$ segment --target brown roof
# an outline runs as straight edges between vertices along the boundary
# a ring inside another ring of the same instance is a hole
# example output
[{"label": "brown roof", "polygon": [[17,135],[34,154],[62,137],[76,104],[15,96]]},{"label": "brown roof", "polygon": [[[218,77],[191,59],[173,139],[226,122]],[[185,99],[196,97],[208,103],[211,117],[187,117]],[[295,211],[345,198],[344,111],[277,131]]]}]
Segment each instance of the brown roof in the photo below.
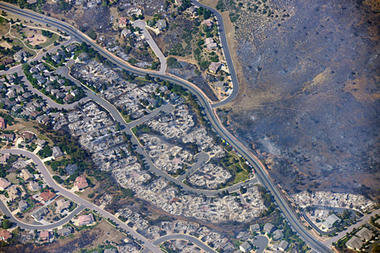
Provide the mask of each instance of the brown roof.
[{"label": "brown roof", "polygon": [[34,133],[28,131],[24,131],[22,134],[23,137],[27,140],[31,139],[35,137]]},{"label": "brown roof", "polygon": [[3,133],[1,136],[1,137],[6,139],[9,140],[13,141],[15,137],[15,134],[13,133]]},{"label": "brown roof", "polygon": [[44,201],[46,202],[47,201],[55,197],[57,195],[49,190],[48,190],[46,191],[45,191],[40,194],[40,198]]}]

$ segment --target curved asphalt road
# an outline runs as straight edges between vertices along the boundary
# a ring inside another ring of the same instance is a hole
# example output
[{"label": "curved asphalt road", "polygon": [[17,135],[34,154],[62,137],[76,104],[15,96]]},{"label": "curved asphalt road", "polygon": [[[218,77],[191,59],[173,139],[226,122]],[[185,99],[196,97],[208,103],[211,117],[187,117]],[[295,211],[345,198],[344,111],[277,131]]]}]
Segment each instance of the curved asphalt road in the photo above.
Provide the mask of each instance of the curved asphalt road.
[{"label": "curved asphalt road", "polygon": [[269,241],[267,237],[265,236],[256,236],[254,240],[254,242],[253,242],[256,247],[256,249],[255,253],[263,253],[267,246],[268,245],[268,241]]},{"label": "curved asphalt road", "polygon": [[[81,207],[90,209],[100,214],[104,218],[112,220],[116,224],[123,229],[132,236],[140,241],[144,247],[150,250],[155,253],[162,253],[162,251],[149,240],[131,228],[123,222],[116,218],[115,216],[96,205],[84,199],[62,187],[55,182],[50,174],[50,173],[40,158],[33,153],[25,150],[17,149],[7,149],[0,151],[1,154],[5,154],[22,155],[31,159],[35,162],[37,168],[41,173],[43,177],[45,182],[52,188],[57,191],[62,195],[76,203]],[[47,229],[42,227],[40,228]]]},{"label": "curved asphalt road", "polygon": [[315,231],[323,235],[325,235],[325,236],[330,234],[330,232],[327,232],[323,231],[312,221],[310,219],[305,213],[302,213],[302,216],[309,224]]},{"label": "curved asphalt road", "polygon": [[198,99],[200,104],[203,106],[209,120],[216,131],[219,134],[237,150],[250,164],[254,166],[257,176],[264,185],[272,194],[279,207],[292,227],[307,244],[316,251],[323,253],[330,252],[330,249],[311,235],[307,231],[281,194],[270,179],[264,165],[239,141],[228,131],[224,128],[214,110],[210,104],[208,99],[201,90],[187,81],[171,75],[163,75],[156,72],[134,68],[128,65],[118,58],[108,52],[95,43],[85,35],[75,29],[71,26],[61,21],[37,14],[33,12],[22,10],[16,7],[4,3],[0,3],[0,9],[29,18],[55,26],[72,36],[80,41],[86,42],[99,52],[100,54],[119,67],[138,75],[143,75],[148,74],[152,76],[178,84],[186,88],[194,94]]},{"label": "curved asphalt road", "polygon": [[54,223],[45,225],[37,225],[24,223],[24,222],[19,220],[15,217],[13,215],[5,204],[1,201],[0,202],[0,209],[7,217],[11,217],[9,219],[20,227],[24,229],[35,230],[46,230],[55,228],[63,225],[67,223],[76,215],[86,208],[83,206],[79,206],[68,215],[62,219]]},{"label": "curved asphalt road", "polygon": [[228,97],[220,102],[218,102],[212,105],[212,107],[216,108],[217,107],[222,106],[232,101],[237,96],[239,88],[239,85],[233,63],[228,46],[228,45],[225,33],[225,28],[224,24],[223,19],[220,13],[214,9],[210,7],[200,3],[196,0],[191,0],[192,3],[197,6],[202,7],[211,11],[216,17],[218,21],[218,29],[222,45],[223,52],[227,63],[228,68],[230,73],[233,86],[233,90],[229,97]]},{"label": "curved asphalt road", "polygon": [[195,244],[200,248],[206,252],[212,253],[216,253],[216,251],[211,248],[204,243],[202,242],[198,239],[192,236],[184,234],[169,234],[171,235],[166,235],[161,237],[155,241],[153,243],[158,246],[162,243],[169,240],[175,240],[177,239],[182,240],[186,240]]}]

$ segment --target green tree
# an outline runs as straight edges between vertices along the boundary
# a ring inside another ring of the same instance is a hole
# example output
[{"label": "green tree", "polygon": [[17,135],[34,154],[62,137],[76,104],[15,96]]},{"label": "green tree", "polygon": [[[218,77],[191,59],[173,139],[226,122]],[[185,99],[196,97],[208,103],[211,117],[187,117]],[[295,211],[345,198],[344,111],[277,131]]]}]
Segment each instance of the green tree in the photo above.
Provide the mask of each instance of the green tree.
[{"label": "green tree", "polygon": [[200,64],[200,68],[203,70],[207,69],[209,67],[210,63],[209,61],[205,60],[203,61],[201,61]]},{"label": "green tree", "polygon": [[133,197],[135,193],[134,191],[128,188],[123,188],[121,189],[122,193],[122,194],[124,198],[127,197]]},{"label": "green tree", "polygon": [[46,37],[51,38],[53,34],[52,32],[46,30],[42,30],[42,35]]},{"label": "green tree", "polygon": [[96,40],[97,36],[96,32],[94,30],[90,30],[87,34],[91,39]]},{"label": "green tree", "polygon": [[1,225],[3,229],[7,229],[11,227],[12,225],[12,223],[7,219],[3,219]]},{"label": "green tree", "polygon": [[54,174],[53,179],[59,183],[60,184],[64,183],[64,180],[60,177],[56,175],[55,176]]},{"label": "green tree", "polygon": [[216,6],[216,9],[219,11],[223,12],[225,10],[225,6],[223,0],[218,0],[218,2]]}]

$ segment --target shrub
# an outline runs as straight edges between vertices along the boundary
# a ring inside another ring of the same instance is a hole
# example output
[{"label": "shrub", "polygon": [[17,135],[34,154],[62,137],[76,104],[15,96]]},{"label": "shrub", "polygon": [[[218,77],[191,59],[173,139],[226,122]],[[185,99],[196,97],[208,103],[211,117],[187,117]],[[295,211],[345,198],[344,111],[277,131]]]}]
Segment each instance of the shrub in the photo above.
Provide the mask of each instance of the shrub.
[{"label": "shrub", "polygon": [[87,34],[91,39],[96,40],[97,36],[96,32],[92,30],[90,30]]},{"label": "shrub", "polygon": [[223,12],[225,10],[225,6],[223,0],[218,0],[218,2],[216,6],[216,9],[219,11]]},{"label": "shrub", "polygon": [[167,61],[168,67],[173,68],[180,68],[181,66],[179,62],[178,62],[176,58],[172,57],[169,57]]}]

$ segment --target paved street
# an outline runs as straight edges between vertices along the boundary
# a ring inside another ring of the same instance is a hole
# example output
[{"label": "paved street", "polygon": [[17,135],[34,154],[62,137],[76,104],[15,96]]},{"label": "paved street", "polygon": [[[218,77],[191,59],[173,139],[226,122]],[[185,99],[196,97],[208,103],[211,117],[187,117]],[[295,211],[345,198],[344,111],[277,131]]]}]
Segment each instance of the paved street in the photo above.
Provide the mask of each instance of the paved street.
[{"label": "paved street", "polygon": [[[326,236],[328,236],[332,231],[327,231],[329,232],[323,231],[307,216],[304,210],[302,213],[302,216],[306,221],[315,231],[321,235]],[[320,209],[324,209],[330,211],[336,211],[341,212],[345,210],[352,210],[348,208],[334,207],[323,206],[317,205],[312,206]],[[354,225],[351,226],[355,226],[355,223]],[[342,234],[342,233],[343,232],[339,233]]]},{"label": "paved street", "polygon": [[[26,84],[27,88],[32,92],[37,95],[44,98],[46,102],[50,107],[60,109],[70,110],[76,107],[79,103],[83,103],[87,101],[89,99],[85,97],[78,101],[70,104],[60,104],[54,101],[54,100],[47,96],[37,89],[33,87],[33,86],[27,79],[24,74],[22,69],[22,65],[18,65],[6,71],[0,71],[0,75],[6,74],[10,75],[16,73],[18,76],[22,77],[22,81]],[[51,53],[56,51],[61,45],[57,46],[54,46],[45,52],[39,54],[34,57],[27,62],[29,63],[34,61],[38,61],[42,59],[42,57],[46,55],[46,53]],[[65,41],[62,45],[66,46],[73,42],[72,40]]]},{"label": "paved street", "polygon": [[265,236],[256,236],[256,238],[254,240],[254,244],[257,248],[255,252],[258,253],[263,253],[267,246],[269,241],[267,237]]},{"label": "paved street", "polygon": [[[42,51],[38,54],[36,55],[32,58],[28,60],[28,63],[35,61],[41,60],[44,55],[46,55],[46,53],[51,53],[56,51],[57,49],[58,48],[62,46],[60,45],[66,46],[74,41],[71,39],[70,39],[66,41],[57,46],[51,46],[46,52]],[[21,71],[22,73],[22,65],[17,65],[7,70],[0,70],[0,75],[17,73]]]},{"label": "paved street", "polygon": [[70,110],[74,109],[77,105],[85,102],[89,99],[85,97],[80,100],[70,104],[60,104],[54,101],[54,100],[47,96],[37,89],[33,87],[33,85],[27,80],[25,76],[22,72],[22,70],[21,69],[19,73],[18,71],[19,76],[23,75],[23,80],[26,85],[30,91],[39,96],[44,98],[46,102],[50,107],[60,109]]},{"label": "paved street", "polygon": [[[232,186],[216,190],[197,189],[190,186],[182,182],[179,178],[175,178],[171,176],[165,172],[157,168],[145,150],[141,145],[141,143],[137,140],[135,135],[132,132],[130,128],[126,129],[126,133],[132,136],[131,143],[137,145],[136,152],[142,155],[146,164],[148,165],[149,171],[156,175],[164,178],[168,181],[173,183],[177,185],[184,191],[192,193],[198,195],[202,195],[210,197],[214,197],[217,196],[225,191],[227,191],[231,193],[240,190],[240,187],[250,184],[254,184],[258,183],[256,178],[251,179],[244,182],[241,182]],[[197,168],[193,168],[194,171]]]},{"label": "paved street", "polygon": [[212,253],[216,253],[217,252],[202,242],[198,239],[192,236],[183,234],[172,234],[170,235],[166,235],[161,237],[155,241],[154,240],[154,244],[158,246],[162,243],[169,240],[179,239],[186,240],[195,244],[200,248],[206,252]]},{"label": "paved street", "polygon": [[181,182],[191,175],[195,172],[202,166],[210,159],[208,154],[205,152],[199,152],[195,157],[196,162],[188,169],[187,169],[183,175],[178,176],[177,180]]},{"label": "paved street", "polygon": [[[154,164],[133,133],[131,129],[136,126],[145,122],[157,115],[160,111],[169,112],[173,110],[172,105],[167,104],[160,107],[156,109],[149,114],[135,121],[128,123],[126,122],[116,107],[100,96],[91,90],[89,89],[76,79],[69,75],[69,69],[66,67],[61,67],[59,71],[61,75],[69,79],[79,86],[83,86],[86,90],[87,97],[96,103],[107,111],[113,119],[121,125],[124,130],[128,135],[132,136],[131,142],[138,146],[136,152],[142,155],[149,168],[150,172],[158,176],[163,177],[167,180],[181,187],[182,190],[196,194],[202,194],[206,196],[214,197],[221,193],[225,191],[231,192],[238,191],[242,185],[243,186],[250,184],[254,184],[258,183],[257,178],[250,179],[244,182],[241,182],[232,186],[217,190],[212,190],[196,189],[189,186],[185,184],[180,180],[171,176],[165,172],[157,168]],[[194,167],[193,166],[192,170],[194,171],[198,168]],[[199,163],[198,166],[199,166],[203,163]]]},{"label": "paved street", "polygon": [[130,128],[131,129],[148,121],[156,116],[161,112],[169,113],[173,111],[174,109],[173,105],[169,104],[165,104],[155,109],[148,114],[138,119],[126,124],[128,128]]}]

